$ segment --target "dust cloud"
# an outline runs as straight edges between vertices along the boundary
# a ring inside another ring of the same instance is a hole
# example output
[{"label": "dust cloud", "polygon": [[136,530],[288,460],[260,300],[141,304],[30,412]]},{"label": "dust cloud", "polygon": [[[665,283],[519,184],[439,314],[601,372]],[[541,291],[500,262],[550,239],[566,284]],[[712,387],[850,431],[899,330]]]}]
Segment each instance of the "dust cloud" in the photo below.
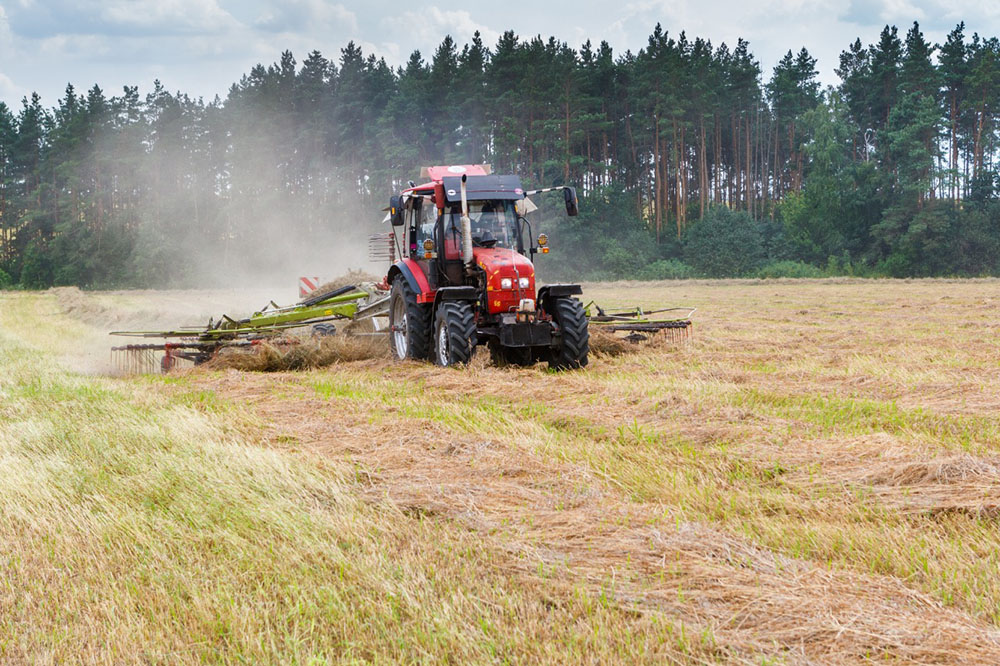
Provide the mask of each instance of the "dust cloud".
[{"label": "dust cloud", "polygon": [[162,338],[110,337],[111,331],[160,331],[203,326],[225,314],[239,320],[270,304],[289,305],[299,301],[298,278],[313,277],[325,283],[347,274],[384,276],[389,265],[368,260],[368,236],[391,231],[382,211],[391,194],[391,182],[380,187],[316,150],[311,156],[301,154],[302,147],[290,147],[286,129],[261,118],[248,118],[245,112],[240,127],[229,125],[220,138],[210,135],[176,138],[172,144],[168,128],[153,133],[153,143],[139,156],[120,140],[120,133],[109,131],[99,152],[112,155],[116,170],[135,163],[116,183],[114,213],[108,216],[122,238],[135,238],[132,254],[134,283],[152,288],[115,291],[82,291],[72,286],[50,290],[61,312],[84,325],[66,358],[67,365],[78,372],[112,374],[111,346],[163,342]]},{"label": "dust cloud", "polygon": [[[206,118],[178,116],[168,124],[166,112],[150,121],[149,141],[137,153],[136,142],[123,138],[122,128],[107,129],[94,153],[104,156],[114,177],[113,194],[102,204],[107,227],[117,225],[112,236],[130,244],[130,272],[114,280],[157,289],[268,288],[278,290],[274,298],[294,297],[298,276],[311,276],[326,281],[353,269],[383,275],[388,267],[368,261],[368,236],[391,231],[382,211],[395,187],[389,178],[373,179],[360,168],[338,162],[322,145],[322,136],[279,116],[241,106],[239,99],[205,109]],[[219,114],[213,125],[207,113]]]}]

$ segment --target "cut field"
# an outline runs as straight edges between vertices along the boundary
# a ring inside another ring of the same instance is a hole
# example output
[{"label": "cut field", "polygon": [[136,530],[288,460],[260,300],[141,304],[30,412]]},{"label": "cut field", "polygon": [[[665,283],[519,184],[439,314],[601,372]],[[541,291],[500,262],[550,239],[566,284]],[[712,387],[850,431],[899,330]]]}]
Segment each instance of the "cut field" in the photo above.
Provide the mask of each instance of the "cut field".
[{"label": "cut field", "polygon": [[[0,293],[0,663],[750,663],[1000,663],[1000,281],[832,281],[622,283],[585,285],[585,296],[604,305],[688,305],[698,307],[693,340],[682,346],[650,344],[618,357],[595,357],[583,372],[493,368],[478,360],[462,371],[372,358],[294,374],[194,369],[165,376],[116,377],[101,373],[103,358],[80,351],[110,347],[105,330],[161,310],[158,293]],[[173,294],[175,315],[187,301]]]}]

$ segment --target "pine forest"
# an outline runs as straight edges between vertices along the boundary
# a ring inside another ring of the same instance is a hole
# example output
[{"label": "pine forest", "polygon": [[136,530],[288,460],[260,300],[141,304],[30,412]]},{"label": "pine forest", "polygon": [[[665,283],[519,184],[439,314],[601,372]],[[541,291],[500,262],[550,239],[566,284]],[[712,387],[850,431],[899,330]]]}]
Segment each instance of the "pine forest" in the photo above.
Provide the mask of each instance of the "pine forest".
[{"label": "pine forest", "polygon": [[790,49],[771,71],[764,71],[745,40],[726,45],[655,27],[639,52],[614,53],[607,43],[572,46],[557,39],[503,34],[496,44],[484,44],[478,33],[464,46],[447,36],[429,57],[416,51],[397,69],[349,42],[333,60],[314,50],[300,62],[288,51],[275,64],[255,66],[224,94],[209,101],[167,90],[157,81],[145,96],[130,82],[117,93],[69,86],[53,107],[34,94],[15,109],[0,103],[0,287],[43,288],[59,284],[91,287],[187,286],[206,261],[221,275],[239,275],[295,260],[275,247],[306,247],[329,253],[364,253],[363,237],[379,230],[387,199],[429,164],[491,163],[495,172],[519,174],[528,186],[575,185],[582,196],[580,217],[559,216],[557,202],[539,201],[538,215],[554,249],[542,271],[578,279],[656,279],[689,277],[936,276],[1000,275],[1000,142],[1000,42],[956,25],[943,44],[930,44],[916,23],[903,32],[889,25],[870,43],[861,38],[845,46],[836,65],[837,86],[820,87],[816,60],[805,47]]}]

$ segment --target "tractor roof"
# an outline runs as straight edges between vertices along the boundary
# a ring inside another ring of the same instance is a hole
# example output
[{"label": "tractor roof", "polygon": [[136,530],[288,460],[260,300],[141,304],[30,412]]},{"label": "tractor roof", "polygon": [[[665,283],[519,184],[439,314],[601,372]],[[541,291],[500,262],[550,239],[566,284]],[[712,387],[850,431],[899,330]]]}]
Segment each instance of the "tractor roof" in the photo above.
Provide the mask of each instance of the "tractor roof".
[{"label": "tractor roof", "polygon": [[492,175],[492,165],[454,165],[423,167],[421,171],[421,178],[430,178],[429,182],[402,190],[404,194],[430,191],[442,186],[447,202],[453,203],[460,200],[461,176],[467,176],[467,195],[469,199],[520,199],[525,196],[519,177],[512,175]]},{"label": "tractor roof", "polygon": [[460,177],[464,174],[468,176],[484,176],[492,173],[492,169],[491,165],[454,165],[450,166],[438,166],[422,167],[420,173],[421,179],[429,179],[429,181],[419,185],[403,190],[404,193],[426,190],[431,190],[437,185],[441,183],[445,177]]},{"label": "tractor roof", "polygon": [[[486,176],[469,176],[466,185],[468,199],[472,200],[493,199],[503,199],[516,200],[524,198],[524,193],[519,176],[514,175],[490,175]],[[447,203],[453,203],[461,200],[461,177],[446,177],[442,179]]]},{"label": "tractor roof", "polygon": [[464,174],[468,176],[484,176],[492,174],[492,166],[488,165],[466,165],[436,166],[422,167],[420,177],[424,179],[428,179],[434,182],[440,182],[446,177],[459,177]]}]

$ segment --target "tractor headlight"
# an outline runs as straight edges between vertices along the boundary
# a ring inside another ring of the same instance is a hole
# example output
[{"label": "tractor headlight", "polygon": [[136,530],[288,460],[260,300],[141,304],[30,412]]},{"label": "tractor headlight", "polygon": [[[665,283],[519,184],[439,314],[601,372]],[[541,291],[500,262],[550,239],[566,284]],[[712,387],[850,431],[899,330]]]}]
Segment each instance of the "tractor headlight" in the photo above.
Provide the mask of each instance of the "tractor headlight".
[{"label": "tractor headlight", "polygon": [[527,289],[530,284],[530,279],[526,277],[520,277],[518,281],[518,285],[520,289]]},{"label": "tractor headlight", "polygon": [[500,281],[500,285],[501,289],[507,290],[512,289],[513,285],[511,278],[502,278]]}]

